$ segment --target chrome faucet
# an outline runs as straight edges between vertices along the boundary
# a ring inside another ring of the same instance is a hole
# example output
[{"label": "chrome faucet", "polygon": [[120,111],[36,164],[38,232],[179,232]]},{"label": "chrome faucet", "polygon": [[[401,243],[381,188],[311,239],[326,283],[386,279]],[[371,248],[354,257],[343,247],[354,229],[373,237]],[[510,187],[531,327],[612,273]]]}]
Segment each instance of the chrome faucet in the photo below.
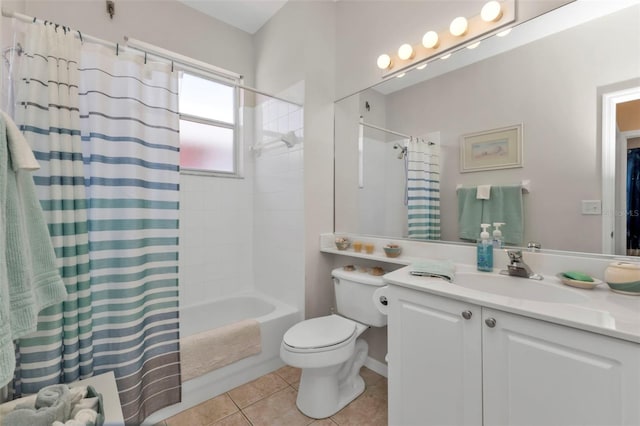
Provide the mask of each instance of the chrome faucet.
[{"label": "chrome faucet", "polygon": [[541,275],[534,273],[528,265],[524,262],[522,252],[521,250],[506,250],[509,257],[510,262],[507,266],[507,270],[500,271],[501,274],[532,279],[541,280],[544,278]]}]

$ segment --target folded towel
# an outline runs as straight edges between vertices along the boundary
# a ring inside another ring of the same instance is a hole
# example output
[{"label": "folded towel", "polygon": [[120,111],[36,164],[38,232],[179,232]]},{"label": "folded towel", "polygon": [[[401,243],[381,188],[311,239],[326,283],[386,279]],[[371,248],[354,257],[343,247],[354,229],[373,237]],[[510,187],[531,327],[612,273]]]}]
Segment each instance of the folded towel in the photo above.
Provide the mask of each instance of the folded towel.
[{"label": "folded towel", "polygon": [[261,352],[260,324],[254,319],[248,319],[180,339],[181,370],[182,380],[184,382],[236,361]]},{"label": "folded towel", "polygon": [[98,418],[98,414],[95,410],[87,409],[81,409],[73,418],[73,419],[82,423],[83,425],[92,426],[96,424]]},{"label": "folded towel", "polygon": [[2,426],[49,426],[56,422],[65,422],[69,416],[71,395],[67,385],[52,385],[44,388],[39,391],[36,397],[34,407],[17,406],[14,410],[8,413],[2,418]]},{"label": "folded towel", "polygon": [[70,417],[76,417],[77,413],[83,410],[87,409],[95,411],[99,409],[99,397],[89,397],[81,400],[72,406]]},{"label": "folded towel", "polygon": [[14,171],[21,169],[32,171],[40,169],[40,166],[35,157],[27,141],[12,119],[4,112],[0,110],[0,120],[5,121],[7,136],[9,153],[11,155],[12,167]]},{"label": "folded towel", "polygon": [[479,199],[488,200],[490,199],[490,195],[491,185],[479,185],[477,188],[477,193],[476,198]]},{"label": "folded towel", "polygon": [[441,278],[452,283],[455,277],[455,264],[449,260],[423,260],[411,264],[410,269],[410,274],[416,276],[420,276]]}]

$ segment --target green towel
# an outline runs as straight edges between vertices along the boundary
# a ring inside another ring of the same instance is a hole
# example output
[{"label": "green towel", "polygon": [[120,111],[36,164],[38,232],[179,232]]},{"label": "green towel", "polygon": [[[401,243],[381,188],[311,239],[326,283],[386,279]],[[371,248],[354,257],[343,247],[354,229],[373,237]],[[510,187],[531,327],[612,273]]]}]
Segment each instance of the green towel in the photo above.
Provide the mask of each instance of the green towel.
[{"label": "green towel", "polygon": [[[490,200],[484,200],[483,204],[482,223],[488,223],[501,222],[505,223],[500,228],[505,243],[521,246],[523,239],[523,205],[522,188],[519,184],[512,186],[491,186]],[[480,231],[478,230],[478,237]]]},{"label": "green towel", "polygon": [[449,260],[424,260],[410,264],[410,275],[441,278],[452,283],[455,277],[455,264]]},{"label": "green towel", "polygon": [[458,210],[458,230],[459,238],[463,239],[476,241],[479,237],[481,230],[480,225],[482,223],[483,200],[477,199],[477,188],[460,188],[457,190]]},{"label": "green towel", "polygon": [[[0,222],[0,296],[0,386],[4,385],[12,379],[15,362],[13,341],[37,330],[37,315],[42,309],[66,300],[66,290],[58,269],[55,254],[31,174],[26,170],[20,169],[14,161],[8,147],[20,143],[28,144],[25,139],[10,142],[5,120],[0,118]],[[12,133],[11,138],[22,137],[20,133]]]}]

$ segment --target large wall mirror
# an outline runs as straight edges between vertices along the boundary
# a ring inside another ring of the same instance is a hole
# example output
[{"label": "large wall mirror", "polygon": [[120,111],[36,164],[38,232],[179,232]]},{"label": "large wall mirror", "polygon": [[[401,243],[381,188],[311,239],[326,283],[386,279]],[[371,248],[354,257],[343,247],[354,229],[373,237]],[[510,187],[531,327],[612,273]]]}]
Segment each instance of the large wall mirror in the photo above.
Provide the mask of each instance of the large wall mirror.
[{"label": "large wall mirror", "polygon": [[[568,4],[517,26],[505,37],[494,36],[485,40],[475,49],[462,48],[446,60],[434,59],[423,69],[410,71],[402,78],[393,77],[373,87],[337,101],[335,111],[335,231],[398,238],[408,238],[407,180],[403,149],[407,143],[407,136],[439,145],[440,241],[463,242],[458,227],[457,188],[484,185],[517,185],[527,181],[530,189],[523,194],[523,245],[530,241],[540,242],[543,249],[603,253],[603,223],[613,215],[622,223],[628,214],[625,181],[626,166],[621,159],[633,146],[633,137],[640,134],[640,116],[620,132],[618,125],[618,162],[613,165],[616,205],[603,205],[602,100],[606,94],[640,87],[640,2],[577,2]],[[521,128],[522,163],[510,168],[491,168],[472,171],[461,170],[460,147],[466,136],[509,127]],[[624,241],[615,241],[617,254],[627,254]],[[636,189],[630,196],[637,200],[640,196]],[[619,230],[612,238],[625,238]]]}]

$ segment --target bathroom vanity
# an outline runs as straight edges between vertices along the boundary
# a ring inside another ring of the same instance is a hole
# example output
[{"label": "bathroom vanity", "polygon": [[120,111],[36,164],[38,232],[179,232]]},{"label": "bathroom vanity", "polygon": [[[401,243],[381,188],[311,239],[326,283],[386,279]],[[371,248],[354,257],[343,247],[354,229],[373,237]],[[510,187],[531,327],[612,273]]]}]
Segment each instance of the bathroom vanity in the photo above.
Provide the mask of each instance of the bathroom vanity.
[{"label": "bathroom vanity", "polygon": [[388,302],[389,425],[640,425],[640,297],[612,294],[605,285],[593,290],[571,289],[548,277],[542,282],[500,275],[477,273],[471,269],[458,273],[453,283],[433,278],[415,277],[409,274],[410,267],[404,267],[386,275]]}]

